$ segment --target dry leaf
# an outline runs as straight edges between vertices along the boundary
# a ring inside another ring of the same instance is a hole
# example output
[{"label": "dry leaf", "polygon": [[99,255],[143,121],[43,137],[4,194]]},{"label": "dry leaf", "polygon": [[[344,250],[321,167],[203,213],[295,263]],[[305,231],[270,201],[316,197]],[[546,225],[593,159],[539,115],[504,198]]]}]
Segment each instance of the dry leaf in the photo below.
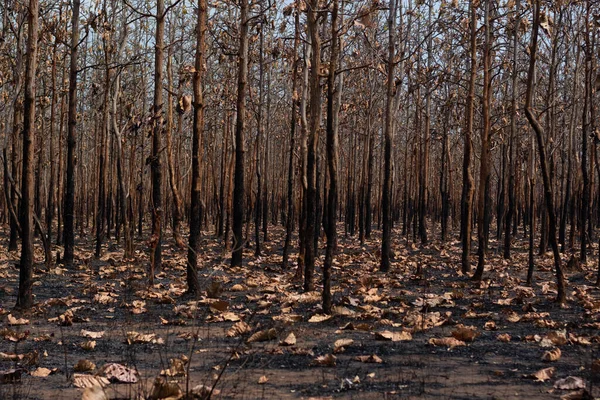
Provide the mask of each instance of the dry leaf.
[{"label": "dry leaf", "polygon": [[315,363],[318,365],[323,366],[332,367],[336,365],[336,361],[337,359],[334,355],[330,354],[325,354],[327,355],[320,356],[315,359]]},{"label": "dry leaf", "polygon": [[150,398],[159,400],[176,400],[182,398],[183,394],[177,382],[171,382],[166,380],[162,378],[156,378],[153,385],[152,392],[151,390]]},{"label": "dry leaf", "polygon": [[96,341],[87,341],[83,343],[81,343],[80,347],[85,350],[88,351],[90,351],[94,349],[96,345]]},{"label": "dry leaf", "polygon": [[567,343],[566,330],[559,330],[557,331],[553,331],[548,333],[547,337],[554,345],[559,346],[564,345]]},{"label": "dry leaf", "polygon": [[383,363],[383,360],[379,357],[377,355],[373,354],[374,355],[367,355],[359,356],[355,357],[355,360],[365,363]]},{"label": "dry leaf", "polygon": [[353,316],[357,313],[356,312],[346,307],[342,306],[335,306],[331,308],[334,315],[349,316]]},{"label": "dry leaf", "polygon": [[534,379],[537,381],[544,382],[552,377],[555,371],[555,367],[549,367],[540,370],[533,374],[526,376],[527,377]]},{"label": "dry leaf", "polygon": [[585,389],[581,389],[579,390],[573,391],[563,395],[560,399],[563,400],[594,400],[595,398]]},{"label": "dry leaf", "polygon": [[5,329],[0,330],[0,337],[4,338],[6,340],[13,342],[19,342],[26,339],[29,335],[29,331],[21,332],[17,332],[12,330],[8,328],[3,328]]},{"label": "dry leaf", "polygon": [[394,342],[403,341],[408,341],[412,340],[412,336],[410,332],[406,331],[395,332],[387,331],[388,330],[380,332],[375,332],[374,334],[377,340],[390,340]]},{"label": "dry leaf", "polygon": [[256,342],[260,342],[272,340],[276,338],[277,337],[277,333],[276,329],[272,328],[270,329],[256,332],[246,341],[249,343]]},{"label": "dry leaf", "polygon": [[130,344],[147,343],[160,344],[164,344],[164,339],[160,338],[155,334],[142,334],[135,331],[131,331],[127,333],[126,343]]},{"label": "dry leaf", "polygon": [[77,372],[88,372],[94,370],[97,366],[92,362],[88,360],[84,359],[78,361],[74,367],[74,371]]},{"label": "dry leaf", "polygon": [[471,342],[478,336],[477,329],[472,326],[465,326],[461,324],[457,325],[455,330],[452,331],[452,336],[456,339],[460,341],[467,342]]},{"label": "dry leaf", "polygon": [[56,371],[56,369],[52,370],[47,368],[41,367],[38,368],[30,373],[31,376],[36,377],[46,377]]},{"label": "dry leaf", "polygon": [[443,346],[447,347],[451,349],[458,346],[464,346],[467,344],[466,343],[453,337],[446,337],[442,338],[430,338],[429,343],[435,346]]},{"label": "dry leaf", "polygon": [[505,334],[500,334],[497,336],[497,340],[501,342],[507,343],[511,341],[511,336],[507,333],[503,333]]},{"label": "dry leaf", "polygon": [[18,325],[25,325],[29,324],[30,321],[28,319],[20,318],[15,318],[12,314],[8,314],[7,318],[8,322],[8,325],[13,325],[11,326]]},{"label": "dry leaf", "polygon": [[235,323],[227,332],[227,337],[232,337],[241,336],[250,332],[251,331],[251,327],[246,323],[242,321]]},{"label": "dry leaf", "polygon": [[292,332],[283,340],[278,343],[282,346],[292,346],[296,345],[296,337],[294,333]]},{"label": "dry leaf", "polygon": [[137,371],[135,369],[129,368],[123,365],[115,363],[111,363],[103,366],[102,372],[110,382],[121,383],[138,383]]},{"label": "dry leaf", "polygon": [[236,314],[232,312],[226,312],[221,315],[224,321],[235,322],[240,321],[240,317]]},{"label": "dry leaf", "polygon": [[240,284],[236,284],[232,286],[230,290],[236,292],[240,292],[245,290],[244,286]]},{"label": "dry leaf", "polygon": [[326,321],[332,318],[332,316],[330,315],[318,314],[314,314],[308,321],[308,322],[313,323],[317,323]]},{"label": "dry leaf", "polygon": [[573,376],[569,376],[566,378],[557,380],[554,385],[554,388],[562,390],[570,390],[585,389],[586,385],[582,378]]},{"label": "dry leaf", "polygon": [[520,321],[521,320],[521,316],[514,312],[511,312],[506,318],[506,320],[512,323],[516,323]]},{"label": "dry leaf", "polygon": [[184,376],[186,373],[185,367],[186,363],[186,360],[184,360],[177,358],[175,358],[170,360],[170,368],[161,371],[160,375],[173,377],[176,376]]},{"label": "dry leaf", "polygon": [[90,331],[82,329],[80,333],[82,335],[80,336],[86,337],[92,339],[97,339],[102,338],[105,332],[106,331],[93,332],[95,331]]},{"label": "dry leaf", "polygon": [[497,330],[497,327],[494,321],[489,321],[485,323],[484,328],[486,330],[491,331],[493,330]]},{"label": "dry leaf", "polygon": [[109,400],[109,399],[101,385],[94,385],[96,386],[87,387],[84,391],[82,395],[82,400]]},{"label": "dry leaf", "polygon": [[260,377],[258,381],[258,384],[264,384],[268,382],[268,378],[264,375]]},{"label": "dry leaf", "polygon": [[346,347],[351,346],[354,342],[354,340],[350,339],[339,339],[334,342],[334,347],[333,352],[336,353],[340,353],[344,351]]},{"label": "dry leaf", "polygon": [[[196,396],[193,398],[200,399],[208,399],[210,394],[211,394],[211,388],[212,387],[201,384],[200,384],[191,389],[192,395]],[[214,389],[213,387],[212,391],[212,395],[217,395],[221,394],[219,389]]]},{"label": "dry leaf", "polygon": [[555,348],[555,349],[547,351],[543,354],[542,359],[544,361],[551,362],[559,360],[561,356],[561,351],[559,348]]},{"label": "dry leaf", "polygon": [[228,309],[229,305],[229,302],[222,300],[218,300],[211,303],[210,306],[211,311],[216,312],[224,312]]},{"label": "dry leaf", "polygon": [[87,374],[79,374],[77,373],[73,375],[73,383],[75,387],[82,388],[86,388],[96,386],[105,386],[109,384],[109,380],[103,377],[99,377]]}]

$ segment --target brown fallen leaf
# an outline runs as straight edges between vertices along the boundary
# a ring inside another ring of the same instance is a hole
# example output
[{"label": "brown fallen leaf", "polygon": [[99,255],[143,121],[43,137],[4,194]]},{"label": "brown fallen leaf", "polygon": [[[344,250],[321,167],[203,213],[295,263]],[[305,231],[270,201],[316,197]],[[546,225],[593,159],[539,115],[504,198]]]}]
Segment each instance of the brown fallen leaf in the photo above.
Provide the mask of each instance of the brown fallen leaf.
[{"label": "brown fallen leaf", "polygon": [[570,390],[585,389],[586,385],[583,379],[579,377],[571,376],[561,379],[557,380],[554,385],[554,388],[561,390]]},{"label": "brown fallen leaf", "polygon": [[555,348],[555,349],[547,351],[543,354],[542,359],[544,361],[551,362],[559,360],[561,356],[561,351],[559,348]]},{"label": "brown fallen leaf", "polygon": [[168,381],[162,378],[156,378],[154,382],[150,396],[151,399],[162,400],[176,400],[182,398],[183,396],[182,390],[177,382]]},{"label": "brown fallen leaf", "polygon": [[97,339],[102,338],[105,333],[105,331],[93,332],[95,331],[90,331],[82,329],[80,333],[81,336],[86,337],[92,339]]},{"label": "brown fallen leaf", "polygon": [[284,340],[280,341],[279,345],[284,346],[292,346],[296,345],[296,341],[297,342],[295,334],[292,331]]},{"label": "brown fallen leaf", "polygon": [[42,367],[40,367],[30,373],[31,376],[36,377],[46,377],[55,372],[56,372],[57,369],[50,369]]},{"label": "brown fallen leaf", "polygon": [[342,306],[335,306],[331,308],[334,315],[347,316],[352,316],[356,315],[356,312],[346,307]]},{"label": "brown fallen leaf", "polygon": [[109,380],[104,377],[100,377],[87,374],[81,374],[77,373],[72,376],[74,386],[80,388],[86,388],[95,386],[99,386],[103,387],[109,384]]},{"label": "brown fallen leaf", "polygon": [[365,363],[383,363],[383,360],[379,357],[377,355],[373,354],[374,355],[367,355],[359,356],[355,357],[355,360]]},{"label": "brown fallen leaf", "polygon": [[408,341],[412,340],[412,336],[410,332],[406,331],[399,331],[401,332],[396,331],[392,332],[393,331],[384,330],[386,331],[376,332],[374,334],[376,339],[381,340],[390,340],[393,342],[404,341]]},{"label": "brown fallen leaf", "polygon": [[345,351],[345,348],[352,345],[355,341],[351,339],[346,339],[342,338],[344,339],[339,339],[334,342],[334,347],[333,352],[337,354],[342,352]]},{"label": "brown fallen leaf", "polygon": [[249,343],[258,342],[262,342],[272,340],[277,338],[277,333],[276,329],[273,328],[269,328],[271,329],[256,332],[246,341]]},{"label": "brown fallen leaf", "polygon": [[210,306],[211,311],[216,312],[224,312],[228,309],[229,305],[229,302],[222,300],[218,300],[211,303]]},{"label": "brown fallen leaf", "polygon": [[342,330],[354,330],[369,331],[372,329],[370,325],[365,323],[355,324],[351,322],[350,322],[339,328],[340,332]]},{"label": "brown fallen leaf", "polygon": [[75,372],[88,372],[94,370],[97,366],[92,362],[88,360],[84,359],[82,359],[77,362],[73,368]]},{"label": "brown fallen leaf", "polygon": [[460,341],[467,342],[472,342],[478,335],[477,329],[472,326],[465,326],[459,323],[452,332],[452,336],[456,339]]},{"label": "brown fallen leaf", "polygon": [[490,331],[497,330],[497,327],[495,322],[493,321],[487,321],[484,326],[484,329]]},{"label": "brown fallen leaf", "polygon": [[24,340],[29,336],[29,332],[28,331],[22,332],[17,332],[12,330],[8,328],[5,328],[0,330],[0,337],[1,337],[6,340],[13,342],[19,342]]},{"label": "brown fallen leaf", "polygon": [[8,314],[7,318],[8,322],[8,325],[13,325],[11,326],[20,325],[26,325],[30,323],[31,322],[27,319],[21,318],[15,318],[12,314]]},{"label": "brown fallen leaf", "polygon": [[330,315],[318,314],[316,314],[312,316],[311,317],[308,321],[310,323],[318,323],[326,321],[332,318],[332,316]]},{"label": "brown fallen leaf", "polygon": [[244,286],[240,284],[236,284],[232,286],[230,290],[236,292],[240,292],[245,290]]},{"label": "brown fallen leaf", "polygon": [[224,321],[235,322],[240,321],[240,317],[236,314],[232,312],[226,312],[221,315]]},{"label": "brown fallen leaf", "polygon": [[331,354],[325,354],[327,355],[319,356],[314,360],[317,365],[331,367],[335,366],[337,358],[333,355]]},{"label": "brown fallen leaf", "polygon": [[547,338],[556,346],[566,345],[567,341],[566,332],[565,330],[560,330],[558,331],[552,331],[547,334]]},{"label": "brown fallen leaf", "polygon": [[227,331],[226,335],[229,337],[234,337],[241,336],[250,332],[251,331],[251,327],[246,323],[242,321],[241,321],[232,325],[232,327]]},{"label": "brown fallen leaf", "polygon": [[466,346],[466,343],[453,337],[446,337],[442,338],[430,338],[429,343],[435,346],[443,346],[447,347],[451,349],[458,346]]},{"label": "brown fallen leaf", "polygon": [[511,336],[507,333],[502,333],[504,334],[500,334],[497,336],[497,340],[501,342],[507,343],[511,341]]},{"label": "brown fallen leaf", "polygon": [[525,375],[525,377],[533,379],[540,382],[544,382],[548,380],[553,376],[555,371],[555,367],[549,367],[540,370],[534,373],[529,375]]},{"label": "brown fallen leaf", "polygon": [[109,399],[104,390],[102,386],[98,385],[94,385],[96,386],[87,387],[84,391],[82,395],[82,399],[80,400],[109,400]]},{"label": "brown fallen leaf", "polygon": [[212,388],[209,386],[201,384],[200,384],[193,387],[191,391],[195,399],[208,399],[211,394],[211,389],[212,389],[212,395],[219,395],[221,391],[217,389]]},{"label": "brown fallen leaf", "polygon": [[581,389],[579,390],[573,391],[562,396],[561,395],[561,400],[594,400],[594,397],[585,389]]},{"label": "brown fallen leaf", "polygon": [[260,377],[258,381],[258,384],[264,384],[268,382],[268,378],[264,375]]},{"label": "brown fallen leaf", "polygon": [[106,365],[102,368],[102,372],[105,376],[110,382],[121,383],[138,383],[137,371],[135,369],[129,368],[123,365],[115,363],[111,363]]},{"label": "brown fallen leaf", "polygon": [[164,340],[153,333],[151,334],[142,334],[135,331],[128,331],[127,334],[126,343],[130,345],[133,344],[143,343],[164,344]]},{"label": "brown fallen leaf", "polygon": [[90,351],[94,349],[96,345],[96,341],[90,340],[92,341],[88,341],[81,343],[80,347],[85,350],[88,351]]},{"label": "brown fallen leaf", "polygon": [[508,314],[506,318],[507,321],[512,323],[516,323],[520,321],[521,320],[521,316],[514,312]]},{"label": "brown fallen leaf", "polygon": [[173,377],[178,376],[184,376],[186,373],[185,364],[186,366],[186,360],[176,358],[170,360],[170,368],[161,371],[160,375],[165,376]]}]

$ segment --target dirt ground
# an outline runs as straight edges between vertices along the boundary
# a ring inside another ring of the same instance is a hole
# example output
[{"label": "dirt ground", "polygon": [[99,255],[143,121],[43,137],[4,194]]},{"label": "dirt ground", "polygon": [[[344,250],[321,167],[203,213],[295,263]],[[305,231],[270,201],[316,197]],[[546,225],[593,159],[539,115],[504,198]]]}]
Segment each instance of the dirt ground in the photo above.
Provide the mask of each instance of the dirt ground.
[{"label": "dirt ground", "polygon": [[[593,252],[589,264],[568,272],[568,306],[555,306],[551,253],[536,257],[535,283],[531,288],[524,286],[527,264],[525,242],[518,238],[512,261],[501,260],[496,241],[490,240],[489,262],[483,283],[473,283],[459,273],[460,248],[458,242],[418,246],[398,238],[394,244],[395,261],[389,274],[378,273],[378,232],[362,246],[357,239],[341,236],[333,279],[335,315],[325,321],[320,312],[320,263],[317,267],[317,291],[303,294],[300,282],[294,280],[295,264],[289,272],[280,269],[283,232],[275,228],[262,252],[267,256],[256,258],[252,249],[246,249],[244,267],[232,269],[219,239],[206,235],[200,275],[208,295],[196,300],[185,298],[185,250],[172,248],[170,236],[164,248],[164,267],[149,290],[145,270],[148,259],[144,241],[137,242],[136,259],[124,260],[119,247],[110,244],[101,260],[93,259],[93,241],[78,244],[78,266],[70,271],[61,266],[44,267],[42,250],[37,248],[39,261],[34,290],[36,305],[32,313],[14,313],[18,278],[18,253],[6,253],[6,243],[0,243],[0,367],[0,377],[13,367],[25,369],[18,383],[0,381],[0,399],[79,399],[84,390],[73,385],[74,367],[80,360],[90,360],[96,368],[83,373],[102,376],[105,364],[117,363],[136,370],[137,383],[109,383],[104,390],[109,399],[148,398],[161,371],[168,381],[176,381],[182,394],[201,384],[213,389],[214,399],[316,399],[337,398],[360,399],[551,399],[579,392],[553,388],[557,380],[571,376],[580,377],[590,394],[600,395],[597,384],[600,313],[600,292],[594,285],[597,258]],[[560,349],[558,361],[543,361],[544,354]],[[554,368],[550,377],[532,375],[545,368]],[[32,376],[41,366],[52,373],[45,377]],[[90,338],[85,331],[105,333],[100,338]],[[81,345],[92,340],[97,342],[92,350]]]}]

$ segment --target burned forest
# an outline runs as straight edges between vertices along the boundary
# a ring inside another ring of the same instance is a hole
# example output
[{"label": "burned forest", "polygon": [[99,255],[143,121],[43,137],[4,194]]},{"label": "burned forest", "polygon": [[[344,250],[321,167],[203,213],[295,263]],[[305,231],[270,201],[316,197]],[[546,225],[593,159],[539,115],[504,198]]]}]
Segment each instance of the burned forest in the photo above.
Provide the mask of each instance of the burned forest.
[{"label": "burned forest", "polygon": [[0,5],[0,399],[164,400],[213,399],[592,399],[600,397],[600,120],[600,1],[585,0],[1,0]]}]

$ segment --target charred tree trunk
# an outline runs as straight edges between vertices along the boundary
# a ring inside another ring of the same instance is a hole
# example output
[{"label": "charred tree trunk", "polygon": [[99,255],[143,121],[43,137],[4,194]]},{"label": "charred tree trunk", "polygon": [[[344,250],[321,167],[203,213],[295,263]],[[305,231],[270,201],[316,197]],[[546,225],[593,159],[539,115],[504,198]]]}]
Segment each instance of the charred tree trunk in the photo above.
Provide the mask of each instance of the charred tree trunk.
[{"label": "charred tree trunk", "polygon": [[238,62],[236,113],[235,142],[236,147],[235,154],[235,168],[233,202],[233,247],[231,263],[232,266],[241,266],[242,262],[242,256],[244,245],[243,235],[244,211],[244,141],[246,110],[246,91],[248,72],[248,41],[249,7],[248,0],[240,0],[240,28],[239,39]]},{"label": "charred tree trunk", "polygon": [[533,113],[532,108],[533,84],[537,52],[538,33],[540,22],[540,0],[535,0],[533,29],[530,49],[531,51],[527,83],[525,110],[526,117],[535,133],[543,179],[545,205],[548,213],[548,220],[549,240],[553,251],[557,288],[557,296],[556,301],[563,304],[566,300],[565,283],[556,234],[556,219],[551,188],[544,143],[544,131],[537,118]]},{"label": "charred tree trunk", "polygon": [[196,31],[197,35],[195,65],[195,71],[193,77],[193,82],[194,100],[193,105],[194,119],[193,124],[192,167],[190,231],[189,241],[187,271],[187,278],[188,292],[195,297],[199,294],[200,288],[197,269],[198,267],[198,257],[200,250],[201,204],[201,193],[200,164],[202,155],[201,148],[201,144],[204,127],[204,102],[203,95],[204,67],[206,47],[207,15],[207,0],[198,0],[198,14]]},{"label": "charred tree trunk", "polygon": [[63,261],[68,266],[73,264],[74,256],[74,218],[75,196],[75,162],[76,140],[77,110],[77,60],[79,40],[79,22],[80,0],[73,0],[72,30],[71,33],[71,51],[69,81],[68,112],[67,150],[66,187],[64,213],[64,227],[63,231],[64,241],[64,254]]},{"label": "charred tree trunk", "polygon": [[327,243],[325,259],[323,270],[323,312],[327,314],[331,314],[331,272],[333,265],[333,261],[336,244],[337,222],[337,201],[338,193],[337,184],[338,179],[337,175],[338,171],[338,148],[337,127],[339,104],[335,99],[336,91],[336,72],[339,55],[338,19],[339,5],[338,0],[333,0],[331,15],[331,44],[328,79],[327,86],[327,113],[326,132],[327,136],[326,141],[329,188],[327,204],[327,222],[326,227]]},{"label": "charred tree trunk", "polygon": [[163,122],[163,70],[164,48],[165,10],[164,0],[157,0],[156,29],[155,35],[154,84],[153,116],[152,150],[150,162],[151,169],[152,191],[152,233],[149,241],[150,253],[150,265],[149,276],[150,286],[154,281],[154,274],[161,268],[162,256],[162,234],[163,212],[162,179],[162,165],[161,160],[162,144]]},{"label": "charred tree trunk", "polygon": [[473,133],[475,82],[477,71],[477,45],[476,41],[477,23],[475,0],[470,0],[470,73],[466,109],[466,123],[464,143],[463,176],[461,226],[462,251],[461,266],[461,270],[463,274],[468,274],[471,270],[470,256],[471,248],[472,210],[472,205],[474,190],[474,180],[471,165],[471,155],[473,148],[472,137]]},{"label": "charred tree trunk", "polygon": [[380,271],[384,272],[388,272],[390,268],[391,248],[391,235],[392,219],[391,215],[392,187],[392,161],[391,157],[393,136],[393,100],[395,93],[395,83],[394,79],[395,61],[395,33],[396,11],[396,0],[390,0],[390,8],[388,18],[388,43],[387,66],[386,97],[384,140],[384,173],[382,193],[382,223],[383,227],[382,238],[382,245]]},{"label": "charred tree trunk", "polygon": [[19,285],[16,308],[27,309],[33,305],[32,289],[33,285],[33,265],[34,261],[33,234],[34,227],[33,220],[34,186],[33,167],[35,148],[34,142],[35,136],[35,116],[36,76],[38,49],[38,24],[39,5],[38,0],[29,0],[28,15],[28,37],[27,41],[25,87],[24,106],[23,139],[22,197],[20,221],[22,236],[22,244],[19,268]]}]

